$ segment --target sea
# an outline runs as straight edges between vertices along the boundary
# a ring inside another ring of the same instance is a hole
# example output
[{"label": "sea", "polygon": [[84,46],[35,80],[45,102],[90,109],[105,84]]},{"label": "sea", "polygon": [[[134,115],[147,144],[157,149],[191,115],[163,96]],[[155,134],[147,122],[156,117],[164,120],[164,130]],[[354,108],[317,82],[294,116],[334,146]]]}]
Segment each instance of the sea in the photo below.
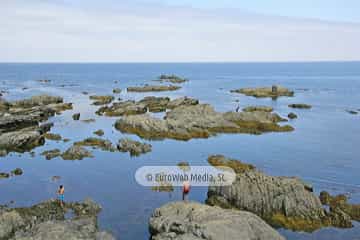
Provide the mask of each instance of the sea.
[{"label": "sea", "polygon": [[[24,63],[0,63],[0,89],[5,100],[17,100],[40,94],[62,96],[66,102],[72,102],[74,109],[48,119],[55,124],[51,131],[71,140],[67,142],[46,141],[45,145],[34,149],[35,155],[14,153],[0,159],[0,172],[8,172],[17,167],[23,168],[24,175],[0,180],[0,204],[9,204],[14,207],[29,206],[56,197],[56,190],[61,183],[66,188],[65,201],[79,201],[91,197],[103,207],[98,219],[100,228],[109,231],[121,240],[149,239],[148,220],[154,210],[167,202],[181,200],[181,189],[176,186],[173,192],[158,192],[138,184],[135,179],[135,171],[143,166],[172,166],[185,161],[191,165],[208,166],[207,157],[213,154],[220,154],[252,164],[267,174],[277,176],[296,176],[313,185],[315,194],[325,191],[335,194],[346,194],[352,204],[360,202],[360,62],[300,62],[296,63]],[[91,105],[89,95],[109,95],[114,88],[122,88],[122,93],[113,95],[124,100],[139,100],[146,96],[167,96],[171,99],[184,96],[196,98],[202,103],[211,104],[217,111],[224,112],[252,105],[264,105],[273,107],[274,111],[285,117],[291,112],[297,113],[298,118],[287,122],[296,129],[292,132],[256,135],[242,134],[220,134],[207,139],[193,139],[189,141],[163,140],[143,140],[135,135],[122,133],[114,128],[114,123],[120,117],[108,117],[95,115],[98,106]],[[49,161],[40,155],[42,151],[58,148],[65,151],[74,142],[93,136],[97,129],[102,129],[106,134],[102,137],[116,144],[123,136],[152,144],[152,152],[133,158],[127,153],[92,150],[95,158],[87,158],[80,161],[67,161],[57,158]],[[311,233],[298,232],[282,229],[276,229],[289,240],[351,240],[360,239],[360,223],[353,222],[354,227],[350,229],[324,228]],[[126,87],[159,83],[153,81],[161,74],[175,74],[189,79],[180,90],[168,92],[128,93]],[[230,92],[234,88],[270,86],[275,84],[295,90],[295,97],[265,98],[261,99]],[[189,199],[203,203],[207,195],[207,187],[193,187]],[[304,103],[312,105],[312,109],[292,109],[287,106],[292,103]],[[81,119],[94,119],[97,121],[88,123],[72,120],[72,114],[81,112]],[[60,176],[60,181],[52,182],[52,176]],[[359,114],[350,114],[347,110],[358,110]],[[42,79],[50,79],[48,83],[38,82]],[[90,94],[83,95],[84,90]]]}]

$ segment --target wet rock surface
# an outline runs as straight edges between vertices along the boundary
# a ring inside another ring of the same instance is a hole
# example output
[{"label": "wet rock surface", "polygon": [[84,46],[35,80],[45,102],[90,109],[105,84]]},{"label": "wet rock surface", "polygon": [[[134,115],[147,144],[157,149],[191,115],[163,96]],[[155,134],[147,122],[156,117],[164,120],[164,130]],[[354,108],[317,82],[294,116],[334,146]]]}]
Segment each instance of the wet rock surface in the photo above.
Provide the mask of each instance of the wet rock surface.
[{"label": "wet rock surface", "polygon": [[292,131],[293,129],[290,125],[282,126],[278,125],[278,122],[284,120],[276,114],[265,112],[230,112],[224,113],[216,112],[213,107],[207,104],[199,104],[192,106],[180,106],[167,113],[163,119],[156,118],[146,114],[126,116],[116,121],[115,126],[118,130],[128,133],[133,133],[143,138],[152,139],[156,139],[171,138],[181,140],[188,140],[192,138],[207,138],[218,133],[245,133],[260,134],[266,132],[275,132]]},{"label": "wet rock surface", "polygon": [[208,198],[206,202],[211,205],[217,205],[226,208],[234,208],[249,211],[261,217],[270,224],[275,227],[281,227],[298,231],[307,231],[311,232],[324,226],[351,227],[350,219],[343,210],[339,210],[327,212],[323,207],[319,198],[312,193],[312,188],[298,178],[292,177],[281,177],[269,176],[248,165],[232,159],[228,159],[221,155],[219,156],[210,156],[208,160],[210,164],[216,163],[215,167],[222,164],[234,168],[237,174],[235,182],[230,186],[210,186],[208,192]]},{"label": "wet rock surface", "polygon": [[118,144],[117,146],[119,151],[124,152],[129,152],[131,156],[138,156],[142,154],[144,154],[148,152],[151,152],[152,148],[151,144],[143,143],[136,141],[132,140],[128,138],[122,138],[124,139],[120,139]]},{"label": "wet rock surface", "polygon": [[7,153],[12,151],[19,152],[23,152],[31,150],[33,148],[44,144],[44,137],[50,135],[43,135],[49,131],[52,126],[51,124],[46,124],[39,126],[40,122],[48,120],[52,116],[61,112],[72,108],[72,103],[63,103],[63,99],[61,97],[57,97],[46,95],[39,95],[26,99],[17,101],[9,102],[2,100],[0,103],[0,150]]},{"label": "wet rock surface", "polygon": [[78,120],[80,119],[80,113],[76,113],[72,115],[73,120],[77,121]]},{"label": "wet rock surface", "polygon": [[149,224],[149,229],[152,236],[151,240],[198,240],[203,239],[210,240],[214,239],[231,240],[235,239],[250,240],[256,239],[259,240],[283,240],[284,238],[277,232],[268,225],[260,218],[249,212],[233,210],[227,210],[194,202],[171,202],[155,210],[150,219]]},{"label": "wet rock surface", "polygon": [[45,133],[44,136],[45,139],[49,140],[58,141],[62,140],[62,139],[61,135],[52,133]]},{"label": "wet rock surface", "polygon": [[288,114],[288,118],[291,119],[295,119],[299,117],[294,113],[293,114],[292,112]]},{"label": "wet rock surface", "polygon": [[259,98],[264,98],[266,97],[275,98],[283,96],[291,97],[294,96],[294,92],[284,87],[275,85],[271,87],[247,88],[243,88],[239,89],[231,90],[232,93],[238,93]]},{"label": "wet rock surface", "polygon": [[104,131],[100,129],[93,132],[93,133],[98,136],[103,136],[104,135]]},{"label": "wet rock surface", "polygon": [[169,86],[161,85],[143,85],[145,86],[133,87],[128,87],[127,90],[129,92],[154,92],[171,91],[175,91],[181,88],[180,86],[168,85]]},{"label": "wet rock surface", "polygon": [[[92,239],[96,240],[100,239],[107,240],[114,239],[109,233],[99,231],[97,224],[97,216],[101,210],[101,207],[89,199],[81,202],[66,203],[64,208],[61,208],[58,202],[54,200],[49,200],[47,201],[30,207],[20,208],[9,208],[6,206],[0,206],[0,239],[25,240],[57,239],[62,240],[71,239],[75,240],[79,239]],[[72,211],[75,216],[70,219],[65,219],[65,215],[67,211]]]}]

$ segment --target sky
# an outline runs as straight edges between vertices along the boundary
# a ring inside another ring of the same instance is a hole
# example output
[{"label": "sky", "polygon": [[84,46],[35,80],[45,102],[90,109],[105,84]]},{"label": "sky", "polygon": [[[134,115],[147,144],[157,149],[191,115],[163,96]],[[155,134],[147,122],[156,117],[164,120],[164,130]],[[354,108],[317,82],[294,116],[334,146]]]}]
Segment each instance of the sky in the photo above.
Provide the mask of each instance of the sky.
[{"label": "sky", "polygon": [[360,1],[356,0],[205,0],[34,0],[0,0],[0,62],[250,62],[325,61],[360,61]]}]

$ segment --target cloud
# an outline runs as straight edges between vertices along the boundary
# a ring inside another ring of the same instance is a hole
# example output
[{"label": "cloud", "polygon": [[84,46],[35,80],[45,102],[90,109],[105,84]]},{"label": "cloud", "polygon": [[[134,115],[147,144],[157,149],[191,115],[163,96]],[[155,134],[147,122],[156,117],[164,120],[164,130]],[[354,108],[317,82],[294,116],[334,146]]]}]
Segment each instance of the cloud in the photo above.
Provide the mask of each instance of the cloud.
[{"label": "cloud", "polygon": [[64,61],[75,62],[128,62],[199,61],[305,61],[328,60],[360,60],[360,24],[352,24],[260,15],[243,12],[239,10],[204,10],[187,7],[178,7],[138,2],[105,0],[100,6],[98,1],[85,1],[75,2],[64,0],[49,1],[45,0],[1,0],[0,5],[0,61],[23,62],[60,62]]}]

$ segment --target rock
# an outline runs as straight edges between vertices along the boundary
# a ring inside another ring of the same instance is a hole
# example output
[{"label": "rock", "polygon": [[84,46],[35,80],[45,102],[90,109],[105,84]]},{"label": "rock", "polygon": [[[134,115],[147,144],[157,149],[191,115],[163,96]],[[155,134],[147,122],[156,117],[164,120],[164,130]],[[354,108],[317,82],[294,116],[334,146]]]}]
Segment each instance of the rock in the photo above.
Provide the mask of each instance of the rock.
[{"label": "rock", "polygon": [[265,112],[245,112],[237,113],[233,112],[221,113],[215,111],[210,105],[202,104],[191,106],[180,106],[167,113],[163,119],[156,118],[147,114],[126,116],[116,121],[115,125],[116,129],[126,133],[134,133],[143,138],[152,139],[156,139],[171,138],[181,140],[188,140],[194,138],[207,138],[218,133],[245,133],[260,134],[266,132],[272,132],[291,131],[294,129],[290,126],[280,126],[276,123],[283,120],[276,114]]},{"label": "rock", "polygon": [[61,157],[65,160],[81,160],[84,158],[89,158],[93,157],[92,153],[84,148],[78,145],[75,145],[71,147],[63,153],[62,152]]},{"label": "rock", "polygon": [[182,98],[178,98],[171,101],[167,104],[167,109],[173,109],[180,106],[188,106],[195,105],[199,104],[199,100],[187,97],[180,97]]},{"label": "rock", "polygon": [[114,97],[109,95],[105,96],[101,96],[93,95],[89,97],[91,98],[89,99],[94,100],[93,105],[105,105],[111,103],[114,99]]},{"label": "rock", "polygon": [[73,120],[77,120],[76,121],[80,119],[80,113],[76,113],[72,115]]},{"label": "rock", "polygon": [[311,105],[305,104],[291,104],[287,106],[291,107],[289,108],[293,108],[306,109],[311,109],[312,107]]},{"label": "rock", "polygon": [[127,90],[129,92],[152,92],[169,91],[174,91],[179,89],[182,87],[171,85],[167,86],[161,85],[144,85],[146,86],[138,87],[128,87]]},{"label": "rock", "polygon": [[[65,209],[73,211],[75,215],[73,218],[65,220],[66,211],[54,200],[50,200],[30,207],[22,208],[9,208],[6,206],[0,206],[0,239],[26,240],[29,239],[33,240],[52,239],[69,239],[78,240],[87,239],[92,240],[106,239],[113,240],[114,238],[110,234],[98,231],[97,222],[97,216],[101,208],[96,204],[84,201],[83,203],[65,203]],[[86,211],[90,209],[94,209],[91,211]],[[87,214],[83,214],[84,210]]]},{"label": "rock", "polygon": [[67,138],[65,138],[64,137],[63,142],[69,142],[71,140]]},{"label": "rock", "polygon": [[115,88],[114,90],[113,88],[113,93],[116,94],[120,94],[121,93],[121,89],[119,88]]},{"label": "rock", "polygon": [[190,171],[191,169],[190,164],[187,162],[179,162],[177,165],[181,170],[187,172],[185,171]]},{"label": "rock", "polygon": [[12,106],[13,107],[29,108],[31,107],[48,105],[53,104],[58,104],[63,103],[63,98],[55,96],[43,95],[37,95],[39,96],[34,96],[28,99],[16,101],[11,104]]},{"label": "rock", "polygon": [[330,207],[330,211],[332,210],[339,209],[346,214],[349,215],[352,220],[360,221],[360,204],[350,204],[349,205],[347,196],[346,196],[342,194],[336,196],[332,196],[328,193],[324,191],[323,190],[320,194],[320,199],[322,204],[327,205]]},{"label": "rock", "polygon": [[18,131],[14,131],[1,134],[0,137],[0,149],[5,150],[8,152],[20,152],[22,153],[30,150],[45,143],[44,137],[42,136],[42,132],[40,128],[31,127],[29,128],[25,128]]},{"label": "rock", "polygon": [[179,83],[183,83],[189,80],[187,80],[187,79],[179,77],[175,75],[167,75],[163,74],[159,76],[158,80],[155,81],[159,81],[162,82]]},{"label": "rock", "polygon": [[104,131],[100,129],[99,130],[92,132],[96,135],[99,136],[103,136],[104,135]]},{"label": "rock", "polygon": [[261,111],[268,112],[272,112],[273,110],[273,108],[269,106],[250,106],[242,109],[244,110],[242,111],[247,112]]},{"label": "rock", "polygon": [[11,171],[11,175],[13,175],[18,176],[23,174],[23,170],[21,168],[17,168]]},{"label": "rock", "polygon": [[7,156],[7,151],[3,149],[0,149],[0,157],[4,157]]},{"label": "rock", "polygon": [[42,156],[46,156],[44,157],[48,160],[51,160],[52,159],[60,156],[61,155],[61,151],[58,149],[55,149],[51,150],[45,151],[41,153]]},{"label": "rock", "polygon": [[230,91],[233,93],[240,93],[249,96],[253,96],[259,98],[263,98],[267,97],[276,98],[282,96],[286,96],[290,97],[294,96],[294,92],[286,88],[279,86],[274,86],[270,87],[250,88],[244,88],[233,90]]},{"label": "rock", "polygon": [[83,91],[82,93],[83,95],[87,95],[90,94],[86,91]]},{"label": "rock", "polygon": [[37,82],[44,83],[49,83],[52,81],[48,79],[41,79],[36,81],[39,81]]},{"label": "rock", "polygon": [[138,156],[145,153],[150,152],[151,152],[152,148],[152,147],[150,144],[138,142],[139,141],[134,141],[128,138],[124,138],[120,140],[117,147],[118,147],[119,151],[124,152],[129,152],[131,156]]},{"label": "rock", "polygon": [[[298,178],[269,176],[259,171],[252,166],[240,162],[235,163],[236,160],[230,159],[220,156],[221,161],[217,160],[220,157],[216,157],[216,164],[232,167],[236,171],[237,175],[235,182],[230,186],[210,186],[208,192],[208,198],[206,202],[211,205],[217,205],[226,208],[234,208],[249,211],[259,216],[275,227],[281,227],[297,231],[313,231],[324,226],[334,226],[338,227],[349,226],[349,222],[338,222],[339,219],[347,220],[345,215],[335,212],[327,213],[323,207],[319,198],[312,193],[312,187],[310,187]],[[210,156],[209,163],[214,162]]]},{"label": "rock", "polygon": [[208,157],[208,160],[209,164],[215,167],[219,167],[224,166],[232,168],[235,172],[236,173],[242,173],[255,169],[255,166],[254,166],[250,164],[243,163],[240,161],[233,159],[226,158],[225,156],[221,155],[212,155]]},{"label": "rock", "polygon": [[62,139],[61,135],[57,134],[50,133],[46,133],[42,136],[46,137],[44,138],[48,140],[58,141],[62,140]]},{"label": "rock", "polygon": [[296,119],[298,116],[294,113],[292,112],[288,114],[288,118],[291,119]]},{"label": "rock", "polygon": [[114,103],[110,106],[101,107],[96,113],[99,115],[114,116],[124,116],[142,114],[148,111],[153,112],[162,112],[167,110],[165,109],[172,109],[180,106],[189,105],[194,105],[198,104],[198,100],[186,97],[175,99],[170,102],[170,98],[166,97],[158,97],[150,96],[144,98],[138,102],[130,100],[127,101]]},{"label": "rock", "polygon": [[350,114],[356,115],[359,113],[357,111],[353,110],[346,110],[346,112],[348,112]]},{"label": "rock", "polygon": [[87,119],[81,120],[82,122],[87,123],[92,123],[96,121],[95,119],[91,118],[92,119]]},{"label": "rock", "polygon": [[105,140],[100,138],[90,137],[83,140],[84,141],[75,142],[74,145],[77,146],[86,146],[96,148],[98,148],[105,151],[109,151],[113,152],[116,150],[115,148],[109,140]]},{"label": "rock", "polygon": [[257,216],[251,213],[243,211],[221,209],[217,207],[212,207],[202,204],[194,202],[171,202],[155,210],[149,221],[149,230],[153,240],[198,240],[205,239],[209,240],[213,239],[230,240],[238,239],[245,240],[281,240],[285,239],[278,233]]},{"label": "rock", "polygon": [[[2,172],[2,174],[0,171],[0,179],[7,178],[11,177],[10,176],[10,174]],[[0,236],[1,238],[1,234]]]}]

